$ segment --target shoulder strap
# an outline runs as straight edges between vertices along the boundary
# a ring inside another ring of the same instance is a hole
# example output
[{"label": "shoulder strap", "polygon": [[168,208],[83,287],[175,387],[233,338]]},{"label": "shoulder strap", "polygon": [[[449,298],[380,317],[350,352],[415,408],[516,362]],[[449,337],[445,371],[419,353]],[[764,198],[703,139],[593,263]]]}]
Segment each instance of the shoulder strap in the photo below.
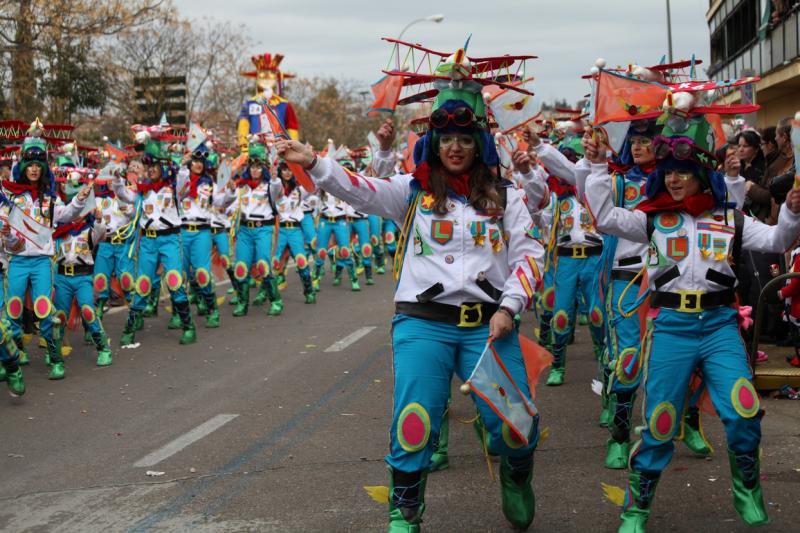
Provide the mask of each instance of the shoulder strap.
[{"label": "shoulder strap", "polygon": [[412,186],[408,199],[408,203],[407,210],[405,214],[402,227],[400,229],[400,234],[397,240],[393,271],[395,282],[399,281],[407,247],[408,237],[416,212],[416,208],[423,194],[422,188],[414,187],[413,181]]},{"label": "shoulder strap", "polygon": [[654,220],[657,213],[649,212],[647,214],[647,227],[646,231],[647,231],[648,240],[651,240],[655,229],[655,224]]}]

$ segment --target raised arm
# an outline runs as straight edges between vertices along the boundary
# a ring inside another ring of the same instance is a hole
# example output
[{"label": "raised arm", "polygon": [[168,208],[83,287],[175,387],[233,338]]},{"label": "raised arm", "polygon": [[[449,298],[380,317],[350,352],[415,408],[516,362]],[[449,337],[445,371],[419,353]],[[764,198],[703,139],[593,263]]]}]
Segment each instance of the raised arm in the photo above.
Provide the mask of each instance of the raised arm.
[{"label": "raised arm", "polygon": [[75,195],[68,205],[56,205],[54,209],[54,224],[59,224],[71,222],[79,217],[86,203],[88,195],[91,190],[92,185],[84,185],[84,186],[79,193]]},{"label": "raised arm", "polygon": [[773,226],[766,225],[751,217],[745,215],[742,239],[742,246],[746,249],[764,252],[783,253],[791,247],[800,234],[800,190],[793,190],[787,197],[787,201],[780,209],[777,225]]},{"label": "raised arm", "polygon": [[111,181],[111,187],[119,201],[128,204],[133,204],[136,200],[137,194],[129,189],[126,185],[125,179],[119,176]]},{"label": "raised arm", "polygon": [[553,145],[540,142],[534,148],[541,162],[547,169],[549,173],[562,179],[572,185],[576,185],[576,179],[575,172],[577,166],[573,163],[557,149]]}]

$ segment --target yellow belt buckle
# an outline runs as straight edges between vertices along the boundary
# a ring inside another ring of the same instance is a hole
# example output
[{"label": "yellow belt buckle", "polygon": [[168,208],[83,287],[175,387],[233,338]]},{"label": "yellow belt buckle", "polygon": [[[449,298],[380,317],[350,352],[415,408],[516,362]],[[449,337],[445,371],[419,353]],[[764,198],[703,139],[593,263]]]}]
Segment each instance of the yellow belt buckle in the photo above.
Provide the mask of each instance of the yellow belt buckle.
[{"label": "yellow belt buckle", "polygon": [[111,244],[120,244],[122,241],[121,236],[115,233],[111,238]]},{"label": "yellow belt buckle", "polygon": [[193,224],[189,224],[188,227],[188,231],[193,232],[197,232],[198,230],[198,229],[197,225]]},{"label": "yellow belt buckle", "polygon": [[72,276],[74,276],[74,265],[63,265],[63,270],[65,275]]},{"label": "yellow belt buckle", "polygon": [[681,312],[689,312],[694,313],[702,311],[701,302],[701,297],[704,291],[694,290],[683,290],[677,292],[680,296],[680,305],[677,310]]},{"label": "yellow belt buckle", "polygon": [[587,258],[586,250],[586,246],[580,246],[576,247],[572,247],[572,258],[579,259]]},{"label": "yellow belt buckle", "polygon": [[[460,306],[460,322],[458,323],[458,327],[476,327],[481,325],[482,319],[482,303],[477,303],[472,305],[462,304]],[[468,320],[468,313],[472,311],[477,311],[477,318],[474,320]]]},{"label": "yellow belt buckle", "polygon": [[157,237],[157,233],[156,230],[148,229],[147,229],[145,233],[147,237],[151,238],[155,238]]},{"label": "yellow belt buckle", "polygon": [[256,222],[254,221],[247,221],[247,227],[251,229],[256,227]]}]

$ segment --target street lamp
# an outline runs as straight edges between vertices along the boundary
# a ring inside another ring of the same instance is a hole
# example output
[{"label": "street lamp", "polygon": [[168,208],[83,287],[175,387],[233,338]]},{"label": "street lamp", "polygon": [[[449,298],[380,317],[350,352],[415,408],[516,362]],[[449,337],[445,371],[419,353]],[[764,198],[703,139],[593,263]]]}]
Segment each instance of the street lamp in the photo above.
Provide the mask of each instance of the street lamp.
[{"label": "street lamp", "polygon": [[668,50],[669,62],[672,63],[673,61],[672,32],[671,27],[671,17],[670,0],[666,0],[666,16],[668,39]]},{"label": "street lamp", "polygon": [[413,20],[406,25],[400,33],[397,38],[397,40],[401,40],[404,33],[413,25],[421,22],[430,21],[436,23],[441,23],[444,19],[444,14],[436,14],[414,20]]}]

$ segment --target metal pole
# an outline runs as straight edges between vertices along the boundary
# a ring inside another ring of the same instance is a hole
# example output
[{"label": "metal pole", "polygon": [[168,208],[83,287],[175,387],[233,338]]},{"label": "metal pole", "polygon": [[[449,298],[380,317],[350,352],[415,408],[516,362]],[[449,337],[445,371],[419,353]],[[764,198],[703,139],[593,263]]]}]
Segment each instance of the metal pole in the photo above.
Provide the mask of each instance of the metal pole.
[{"label": "metal pole", "polygon": [[671,19],[670,0],[666,0],[667,27],[668,39],[668,52],[669,62],[672,63],[673,61],[672,32],[671,34]]}]

